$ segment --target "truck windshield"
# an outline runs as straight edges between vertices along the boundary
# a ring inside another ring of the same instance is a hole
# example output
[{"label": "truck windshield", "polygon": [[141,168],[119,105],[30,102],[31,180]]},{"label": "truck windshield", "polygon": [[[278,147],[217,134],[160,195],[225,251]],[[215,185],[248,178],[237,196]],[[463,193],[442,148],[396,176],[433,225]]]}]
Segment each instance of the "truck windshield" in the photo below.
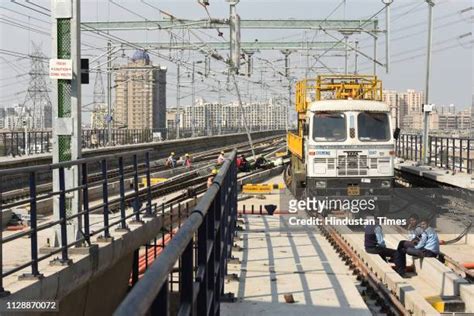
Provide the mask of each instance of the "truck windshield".
[{"label": "truck windshield", "polygon": [[386,141],[390,139],[390,131],[388,115],[385,113],[377,113],[363,112],[358,115],[358,134],[359,140],[364,141]]},{"label": "truck windshield", "polygon": [[314,114],[313,125],[313,136],[315,141],[344,141],[346,138],[346,121],[344,113],[332,112],[318,112]]}]

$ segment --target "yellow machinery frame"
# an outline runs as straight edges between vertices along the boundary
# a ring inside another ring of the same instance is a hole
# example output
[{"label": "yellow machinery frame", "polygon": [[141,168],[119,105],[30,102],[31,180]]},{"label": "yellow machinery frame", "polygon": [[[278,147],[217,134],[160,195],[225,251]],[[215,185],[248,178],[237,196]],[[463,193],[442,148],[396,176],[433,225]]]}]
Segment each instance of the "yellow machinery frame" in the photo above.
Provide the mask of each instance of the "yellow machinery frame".
[{"label": "yellow machinery frame", "polygon": [[320,75],[315,79],[305,79],[297,82],[295,93],[296,100],[295,104],[298,117],[298,129],[297,134],[290,132],[287,137],[288,147],[291,153],[302,160],[304,156],[303,129],[303,125],[306,118],[306,114],[309,104],[314,101],[327,100],[346,100],[348,99],[382,101],[382,83],[376,76],[368,75],[331,75]]}]

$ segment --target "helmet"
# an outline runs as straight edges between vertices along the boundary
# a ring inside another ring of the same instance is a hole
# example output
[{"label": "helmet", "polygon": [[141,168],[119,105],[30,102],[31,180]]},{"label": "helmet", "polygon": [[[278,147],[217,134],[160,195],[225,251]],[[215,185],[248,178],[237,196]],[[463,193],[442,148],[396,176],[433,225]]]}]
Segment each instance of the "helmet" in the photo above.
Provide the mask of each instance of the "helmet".
[{"label": "helmet", "polygon": [[175,155],[175,153],[173,152],[171,152],[171,155]]},{"label": "helmet", "polygon": [[185,157],[189,157],[189,154],[187,153],[186,152]]},{"label": "helmet", "polygon": [[215,175],[219,172],[218,171],[217,169],[213,169],[211,173],[214,175]]},{"label": "helmet", "polygon": [[221,151],[220,154],[224,155],[226,153],[223,151]]}]

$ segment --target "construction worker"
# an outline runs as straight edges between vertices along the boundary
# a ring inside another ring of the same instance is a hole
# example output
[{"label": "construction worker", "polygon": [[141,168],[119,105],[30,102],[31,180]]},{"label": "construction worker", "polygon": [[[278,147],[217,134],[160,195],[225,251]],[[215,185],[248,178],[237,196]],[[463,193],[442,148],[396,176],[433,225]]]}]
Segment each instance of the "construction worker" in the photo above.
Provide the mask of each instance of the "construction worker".
[{"label": "construction worker", "polygon": [[[399,274],[401,276],[405,278],[405,266],[403,258],[405,256],[401,252],[391,248],[386,247],[384,236],[382,228],[379,224],[374,224],[370,225],[365,225],[364,246],[367,253],[374,254],[378,254],[385,262],[389,258],[396,265],[395,269]],[[373,219],[372,215],[367,218]]]},{"label": "construction worker", "polygon": [[423,230],[420,237],[418,242],[412,246],[407,248],[403,248],[399,251],[401,254],[402,263],[401,268],[404,269],[406,268],[406,254],[412,256],[421,258],[424,257],[437,257],[440,252],[440,242],[437,234],[435,230],[429,224],[429,220],[425,219],[420,221],[419,226]]},{"label": "construction worker", "polygon": [[187,153],[186,152],[183,164],[186,168],[191,168],[191,158],[189,154]]},{"label": "construction worker", "polygon": [[239,171],[246,172],[250,171],[250,167],[249,163],[246,159],[244,155],[243,154],[239,156],[236,161],[236,164]]},{"label": "construction worker", "polygon": [[218,165],[222,165],[224,163],[225,159],[224,154],[226,153],[223,151],[221,151],[217,159],[217,163]]},{"label": "construction worker", "polygon": [[165,164],[167,167],[174,168],[176,167],[176,162],[175,153],[173,152],[172,151],[170,155],[167,159]]},{"label": "construction worker", "polygon": [[211,171],[211,175],[208,177],[207,182],[207,188],[210,188],[212,186],[215,176],[217,175],[218,171],[217,169],[214,169]]}]

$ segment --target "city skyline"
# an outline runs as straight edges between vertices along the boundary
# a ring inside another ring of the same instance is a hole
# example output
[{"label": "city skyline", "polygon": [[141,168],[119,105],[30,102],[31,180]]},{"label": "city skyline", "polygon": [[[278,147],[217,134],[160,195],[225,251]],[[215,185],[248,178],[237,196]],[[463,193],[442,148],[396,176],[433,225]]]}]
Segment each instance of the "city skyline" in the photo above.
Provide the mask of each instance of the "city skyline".
[{"label": "city skyline", "polygon": [[[472,7],[469,1],[458,1],[438,0],[435,7],[435,25],[430,103],[441,104],[455,103],[460,109],[471,106],[472,80],[472,34],[469,27],[472,16]],[[378,74],[383,81],[385,89],[402,90],[410,89],[424,90],[425,49],[426,27],[426,6],[414,5],[406,1],[395,1],[392,5],[392,49],[392,65],[390,74],[385,74],[383,67],[378,67]],[[42,42],[45,54],[49,56],[50,45],[46,35],[38,32],[49,33],[48,18],[36,16],[33,12],[25,11],[26,16],[16,15],[11,10],[18,11],[18,6],[9,3],[2,6],[3,11],[27,22],[27,16],[31,16],[30,26],[27,30],[5,24],[1,24],[2,46],[12,51],[27,53],[31,52],[31,41]],[[269,54],[257,53],[254,58],[255,68],[249,84],[241,78],[239,85],[243,98],[264,99],[264,94],[286,96],[278,87],[285,84],[281,77],[276,77],[270,72],[271,68],[283,69],[281,53],[274,52]],[[335,5],[328,1],[317,3],[317,14],[300,11],[298,4],[308,4],[308,1],[297,1],[294,5],[275,0],[270,3],[275,9],[270,13],[263,10],[269,3],[264,1],[255,1],[251,3],[242,2],[236,7],[241,18],[254,18],[256,13],[262,14],[261,18],[277,17],[286,18],[326,18]],[[7,106],[14,103],[22,103],[23,98],[15,94],[21,91],[21,84],[27,78],[23,74],[29,71],[28,59],[2,54],[2,87],[8,82],[8,87],[0,90],[0,106]],[[207,91],[206,97],[213,96],[213,100],[235,98],[231,86],[224,77],[207,77],[202,75],[203,64],[196,64],[196,91]],[[142,20],[136,15],[110,3],[98,1],[83,2],[83,21],[107,20],[106,14],[125,20]],[[200,61],[199,54],[170,52],[168,58],[175,62],[170,62],[153,52],[150,56],[153,63],[168,67],[168,86],[167,97],[170,105],[176,104],[176,61],[190,59]],[[349,1],[344,12],[341,7],[329,17],[333,19],[367,17],[364,10],[376,12],[381,8],[381,2]],[[161,1],[160,8],[166,12],[177,13],[183,18],[202,18],[204,13],[200,6],[183,1]],[[83,31],[84,40],[83,55],[104,63],[104,40]],[[283,31],[277,36],[299,41],[315,41],[326,35],[320,32],[297,32]],[[302,68],[307,64],[305,53],[294,53],[290,59],[290,74],[300,80],[303,76]],[[260,30],[252,33],[242,32],[242,39],[247,41],[275,39],[275,34]],[[185,80],[181,82],[183,103],[190,99],[191,87],[189,82],[190,70],[183,67],[181,74]],[[228,17],[227,3],[212,2],[209,8],[212,17]],[[89,119],[87,105],[93,101],[92,84],[83,86],[84,119]],[[125,63],[134,49],[119,46],[115,49],[114,62]],[[159,16],[144,4],[133,6],[133,13],[155,19]],[[154,31],[133,32],[133,38],[144,43],[150,42],[154,36]],[[344,62],[340,57],[328,57],[324,64],[339,72]],[[359,55],[359,70],[370,73],[370,62]],[[378,54],[380,61],[384,63],[384,35],[378,41]],[[367,38],[360,38],[360,46],[363,52],[371,53],[370,42]],[[215,41],[215,30],[202,31],[207,41]],[[349,51],[349,70],[354,68],[354,54]],[[377,17],[383,28],[384,15],[382,11]],[[23,75],[17,82],[9,82],[12,76]],[[447,40],[452,43],[451,48],[444,48],[443,43]],[[228,30],[222,30],[224,39],[228,40]],[[47,7],[50,1],[37,1]],[[35,31],[31,30],[34,24],[40,26]],[[124,32],[125,36],[131,37],[132,32]],[[325,68],[311,67],[320,72]],[[217,93],[217,83],[223,87]],[[402,36],[412,29],[413,34]],[[170,40],[165,32],[163,40]],[[311,55],[310,67],[315,61]],[[262,76],[265,83],[258,84]],[[216,66],[219,62],[212,62],[212,67]],[[125,4],[132,8],[129,1]]]}]

